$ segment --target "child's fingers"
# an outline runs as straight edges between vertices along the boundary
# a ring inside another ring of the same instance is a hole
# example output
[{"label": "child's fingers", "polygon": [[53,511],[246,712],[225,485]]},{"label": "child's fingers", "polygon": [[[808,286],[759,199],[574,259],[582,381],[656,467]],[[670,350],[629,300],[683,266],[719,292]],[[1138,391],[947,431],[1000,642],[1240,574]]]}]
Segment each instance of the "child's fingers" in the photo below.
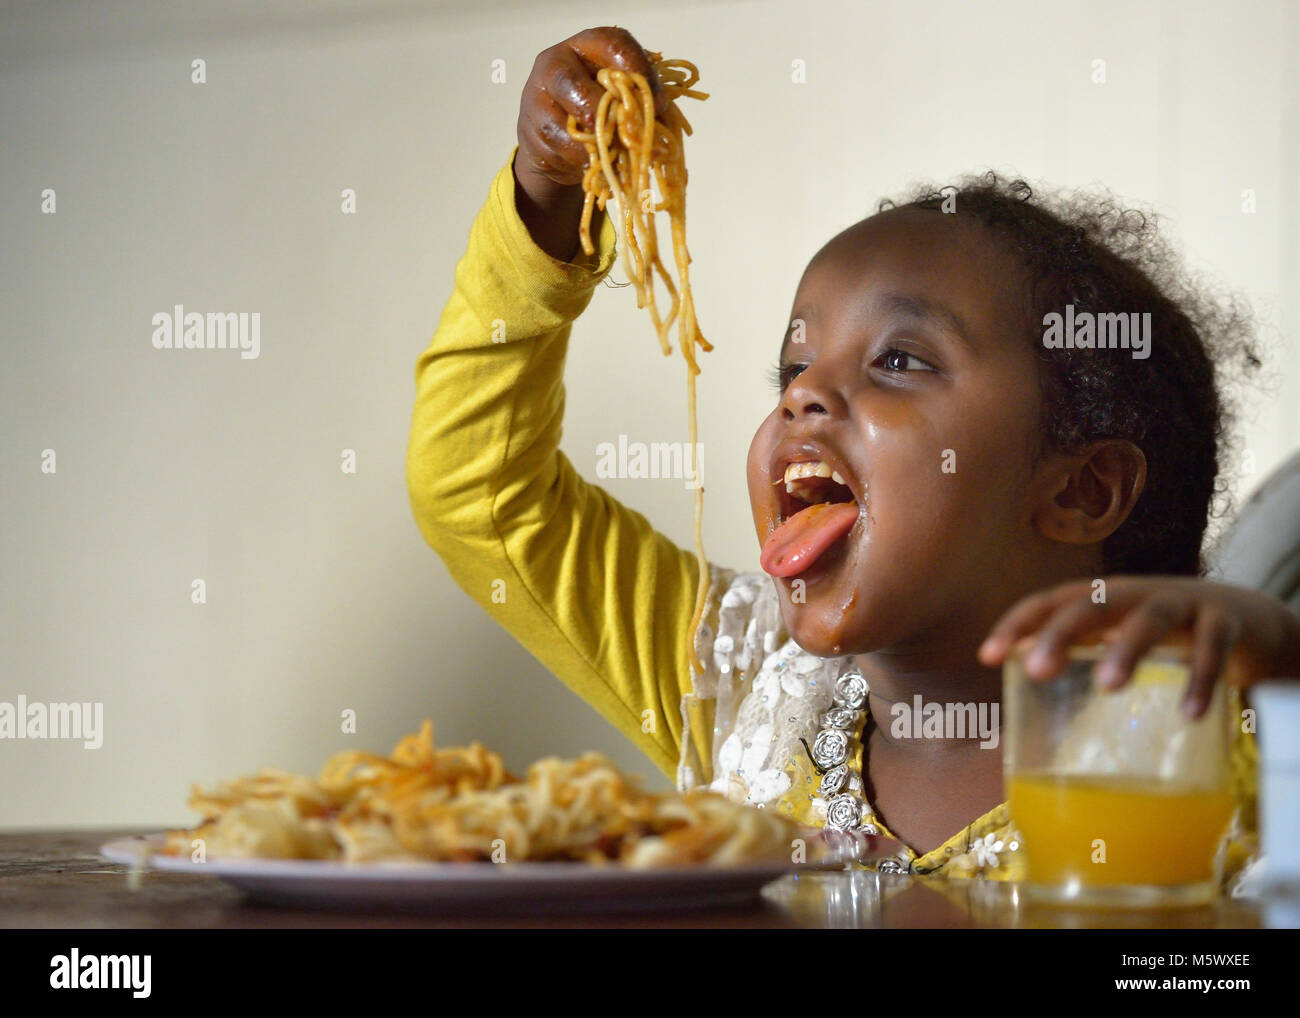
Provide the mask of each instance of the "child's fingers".
[{"label": "child's fingers", "polygon": [[1210,607],[1202,610],[1197,617],[1194,631],[1190,680],[1181,706],[1190,718],[1200,717],[1207,707],[1220,672],[1240,633],[1240,624],[1236,619]]},{"label": "child's fingers", "polygon": [[648,55],[631,33],[617,27],[603,27],[583,31],[565,41],[571,49],[591,71],[593,79],[600,67],[611,66],[629,73],[638,73],[645,77],[652,90],[657,116],[662,117],[667,111],[667,102],[659,77],[651,65]]},{"label": "child's fingers", "polygon": [[1084,588],[1083,584],[1073,583],[1056,587],[1023,599],[1006,612],[995,625],[978,651],[979,660],[987,666],[993,667],[1003,662],[1011,648],[1018,639],[1035,631],[1062,604],[1078,596]]},{"label": "child's fingers", "polygon": [[588,156],[585,147],[568,133],[567,127],[570,116],[587,129],[594,127],[597,107],[604,92],[572,49],[562,43],[540,52],[522,92],[517,126],[520,153],[515,167],[521,184],[536,202],[548,196],[555,187],[570,188],[582,182]]},{"label": "child's fingers", "polygon": [[590,132],[594,129],[597,110],[605,91],[596,81],[591,71],[574,50],[563,45],[555,49],[554,64],[542,88],[567,114],[572,114],[583,129]]},{"label": "child's fingers", "polygon": [[521,109],[517,130],[520,147],[520,164],[517,168],[526,168],[559,186],[571,186],[581,183],[585,169],[586,149],[569,135],[566,128],[568,115],[549,95],[542,93]]},{"label": "child's fingers", "polygon": [[577,177],[572,182],[580,182],[584,173],[588,156],[585,147],[568,132],[567,126],[570,109],[557,101],[550,95],[539,97],[539,106],[544,107],[545,111],[536,126],[539,139],[546,147],[555,167],[552,177],[557,177],[562,173]]},{"label": "child's fingers", "polygon": [[1105,689],[1115,689],[1127,682],[1137,661],[1165,635],[1190,623],[1195,614],[1195,602],[1186,596],[1158,595],[1143,602],[1130,612],[1119,627],[1106,653],[1097,665],[1096,674],[1099,684]]},{"label": "child's fingers", "polygon": [[1127,605],[1115,597],[1104,603],[1094,603],[1089,595],[1083,594],[1060,606],[1040,629],[1038,636],[1025,658],[1025,669],[1033,679],[1047,679],[1057,674],[1065,666],[1068,647],[1086,634],[1110,627],[1127,609]]}]

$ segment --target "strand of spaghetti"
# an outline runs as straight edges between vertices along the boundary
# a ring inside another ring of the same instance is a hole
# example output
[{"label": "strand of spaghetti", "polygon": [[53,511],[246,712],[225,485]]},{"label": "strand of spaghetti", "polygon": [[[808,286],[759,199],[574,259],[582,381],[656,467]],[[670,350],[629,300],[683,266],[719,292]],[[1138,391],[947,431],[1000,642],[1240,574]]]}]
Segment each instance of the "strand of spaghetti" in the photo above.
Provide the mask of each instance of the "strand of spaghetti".
[{"label": "strand of spaghetti", "polygon": [[[682,298],[680,330],[684,329],[692,341],[681,344],[688,367],[687,371],[689,447],[693,452],[695,472],[695,518],[694,535],[699,576],[694,610],[689,627],[689,654],[698,675],[704,670],[696,653],[696,637],[703,618],[711,576],[703,544],[702,521],[704,492],[698,454],[698,433],[696,377],[700,370],[696,361],[694,348],[697,342],[707,351],[713,348],[698,331],[689,279],[689,256],[685,240],[685,180],[672,196],[680,204],[679,215],[670,216],[675,256],[681,286]],[[684,163],[669,163],[669,167],[680,165],[684,177]],[[669,170],[665,167],[662,178],[667,182]],[[679,135],[675,140],[680,151]],[[666,191],[672,193],[670,186]]]},{"label": "strand of spaghetti", "polygon": [[[666,167],[672,165],[680,156],[680,146],[672,134],[665,132],[659,135],[660,150],[668,153],[655,165],[655,177],[660,186],[660,192],[663,198],[660,204],[653,209],[646,209],[644,200],[641,206],[646,220],[645,243],[648,248],[647,258],[654,267],[669,293],[671,302],[670,311],[661,325],[656,318],[656,326],[660,333],[661,343],[666,353],[670,352],[667,343],[667,333],[681,312],[681,300],[678,289],[659,257],[657,232],[654,219],[656,211],[668,211],[671,219],[676,206],[675,197],[669,184]],[[647,188],[639,193],[648,197],[650,193],[647,174]],[[653,279],[648,286],[653,295]],[[683,344],[683,354],[687,351],[688,344]],[[681,336],[681,326],[679,322],[679,341]]]},{"label": "strand of spaghetti", "polygon": [[[609,193],[618,198],[623,219],[625,236],[633,236],[632,211],[627,202],[621,199],[622,182],[610,154],[610,146],[614,136],[612,123],[617,114],[617,108],[611,112],[608,122],[599,112],[606,110],[617,96],[607,69],[602,69],[597,76],[608,90],[602,100],[598,110],[595,137],[598,155]],[[622,246],[622,260],[625,273],[637,284],[638,306],[644,306],[642,280],[644,272],[644,264],[639,246],[629,241]],[[628,260],[629,255],[637,261],[635,271]]]},{"label": "strand of spaghetti", "polygon": [[[646,200],[650,194],[649,181],[654,139],[653,97],[646,79],[638,74],[629,75],[617,69],[604,68],[598,74],[598,82],[608,89],[607,95],[616,95],[619,101],[608,121],[603,121],[597,140],[606,184],[619,205],[624,224],[623,266],[636,290],[639,308],[648,308],[664,354],[672,354],[667,334],[676,315],[678,302],[676,290],[658,258],[652,209],[647,215]],[[653,267],[666,283],[672,298],[672,307],[666,319],[660,316],[652,279],[647,279],[648,266]],[[611,156],[610,147],[616,136],[619,142],[618,154]],[[629,82],[635,85],[640,97],[634,97]],[[629,251],[636,267],[628,265]]]},{"label": "strand of spaghetti", "polygon": [[[588,150],[588,166],[583,178],[584,202],[579,234],[584,253],[595,252],[589,232],[594,209],[606,210],[610,198],[618,203],[623,224],[622,265],[637,294],[638,307],[648,309],[664,355],[672,353],[668,334],[675,324],[686,367],[689,440],[695,474],[694,536],[699,580],[688,635],[688,659],[698,675],[705,671],[696,651],[697,633],[703,620],[711,572],[703,546],[703,489],[698,454],[698,432],[695,377],[700,371],[695,349],[713,350],[698,328],[689,278],[690,258],[685,239],[685,194],[687,177],[681,136],[692,133],[691,125],[675,104],[678,98],[706,99],[708,94],[692,88],[700,76],[693,62],[648,54],[663,87],[666,110],[662,120],[654,116],[654,95],[644,75],[603,67],[596,76],[604,91],[591,132],[581,131],[572,115],[568,120],[568,132]],[[677,284],[660,259],[655,217],[660,211],[669,214]],[[670,302],[667,314],[660,314],[656,292],[656,279],[666,287]],[[651,176],[659,186],[660,203],[652,203]]]},{"label": "strand of spaghetti", "polygon": [[658,310],[652,276],[647,280],[644,264],[638,282],[639,304],[648,306],[665,355],[672,353],[666,337],[678,310],[677,291],[659,259],[653,208],[646,208],[651,197],[650,178],[656,135],[652,90],[643,75],[635,74],[630,77],[636,85],[640,98],[640,138],[636,137],[635,108],[627,92],[626,77],[614,80],[624,97],[624,107],[628,114],[619,125],[620,140],[633,165],[632,188],[624,186],[620,201],[632,207],[637,225],[637,246],[642,248],[642,261],[654,268],[665,283],[672,298],[672,310],[662,319]]}]

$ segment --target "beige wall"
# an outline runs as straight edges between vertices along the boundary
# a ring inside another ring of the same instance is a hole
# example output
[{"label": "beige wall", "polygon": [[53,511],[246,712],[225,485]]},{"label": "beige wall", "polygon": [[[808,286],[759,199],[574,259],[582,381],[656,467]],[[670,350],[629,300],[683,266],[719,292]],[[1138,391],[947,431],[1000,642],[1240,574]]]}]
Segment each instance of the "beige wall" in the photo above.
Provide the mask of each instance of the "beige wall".
[{"label": "beige wall", "polygon": [[[1256,468],[1237,485],[1245,492],[1295,444],[1300,431],[1299,293],[1300,21],[1294,3],[634,3],[212,3],[5,4],[0,42],[0,295],[3,521],[0,555],[0,698],[103,702],[105,739],[96,751],[65,742],[0,742],[0,826],[182,823],[189,785],[272,765],[310,771],[345,745],[384,749],[428,714],[444,743],[483,738],[519,769],[538,756],[596,749],[667,787],[649,764],[454,586],[410,518],[403,470],[416,357],[429,341],[473,216],[512,146],[519,93],[537,51],[591,24],[619,22],[652,47],[697,61],[713,98],[692,110],[690,226],[700,321],[714,344],[700,381],[709,557],[745,569],[758,565],[742,471],[750,435],[773,403],[765,383],[801,269],[822,242],[912,182],[992,167],[1067,186],[1100,183],[1168,212],[1196,265],[1246,293],[1272,328],[1274,387],[1254,400],[1246,438]],[[564,450],[591,477],[600,441],[685,441],[681,361],[663,359],[628,290],[599,290],[571,343]],[[261,356],[153,350],[151,316],[179,302],[191,309],[260,312]],[[620,480],[606,486],[684,546],[690,544],[691,500],[679,482]],[[341,710],[358,712],[358,736],[340,735]],[[340,214],[339,192],[357,191],[358,215]],[[42,189],[56,189],[57,215],[40,214]],[[193,58],[207,61],[207,84],[190,84]],[[342,449],[356,449],[358,473],[340,471]],[[207,604],[190,603],[193,578],[207,582]],[[1258,213],[1240,211],[1245,188],[1257,191]],[[57,452],[57,474],[40,472],[45,448]],[[491,83],[492,60],[505,60],[507,84]],[[1106,60],[1106,84],[1089,80],[1095,58]],[[791,82],[792,60],[806,61],[806,84]]]}]

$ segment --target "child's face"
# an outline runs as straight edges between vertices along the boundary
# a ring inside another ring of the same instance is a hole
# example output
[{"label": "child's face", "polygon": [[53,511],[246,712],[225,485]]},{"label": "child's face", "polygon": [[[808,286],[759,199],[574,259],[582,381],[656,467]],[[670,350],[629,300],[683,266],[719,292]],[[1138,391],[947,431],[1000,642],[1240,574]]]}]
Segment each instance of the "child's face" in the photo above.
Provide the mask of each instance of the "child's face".
[{"label": "child's face", "polygon": [[802,572],[776,577],[787,629],[803,649],[825,656],[977,644],[1004,608],[1040,583],[1050,543],[1035,531],[1031,517],[1043,485],[1033,472],[1039,433],[1039,383],[1033,347],[1025,340],[1023,269],[976,225],[954,215],[901,208],[871,217],[834,238],[809,264],[797,292],[790,321],[803,323],[803,343],[794,325],[787,333],[781,359],[789,385],[752,440],[746,471],[759,543],[801,506],[778,481],[790,460],[825,458],[845,479],[859,506],[828,514],[853,525]]}]

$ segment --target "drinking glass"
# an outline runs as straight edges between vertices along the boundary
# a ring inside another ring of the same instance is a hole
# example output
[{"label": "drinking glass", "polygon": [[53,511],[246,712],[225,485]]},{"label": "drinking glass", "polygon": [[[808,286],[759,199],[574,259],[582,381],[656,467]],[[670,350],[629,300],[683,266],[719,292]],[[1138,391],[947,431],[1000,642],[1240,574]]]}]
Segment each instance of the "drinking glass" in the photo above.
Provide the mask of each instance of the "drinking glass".
[{"label": "drinking glass", "polygon": [[1055,678],[1041,682],[1027,677],[1019,650],[1004,664],[1004,774],[1012,818],[1021,834],[1028,875],[1025,891],[1035,900],[1066,904],[1129,907],[1203,904],[1215,896],[1221,875],[1223,836],[1236,810],[1230,784],[1229,754],[1233,732],[1224,682],[1216,683],[1211,703],[1200,719],[1189,720],[1178,706],[1189,680],[1188,653],[1184,647],[1157,647],[1138,663],[1131,680],[1116,691],[1103,690],[1092,674],[1104,647],[1071,647],[1068,666]]}]

